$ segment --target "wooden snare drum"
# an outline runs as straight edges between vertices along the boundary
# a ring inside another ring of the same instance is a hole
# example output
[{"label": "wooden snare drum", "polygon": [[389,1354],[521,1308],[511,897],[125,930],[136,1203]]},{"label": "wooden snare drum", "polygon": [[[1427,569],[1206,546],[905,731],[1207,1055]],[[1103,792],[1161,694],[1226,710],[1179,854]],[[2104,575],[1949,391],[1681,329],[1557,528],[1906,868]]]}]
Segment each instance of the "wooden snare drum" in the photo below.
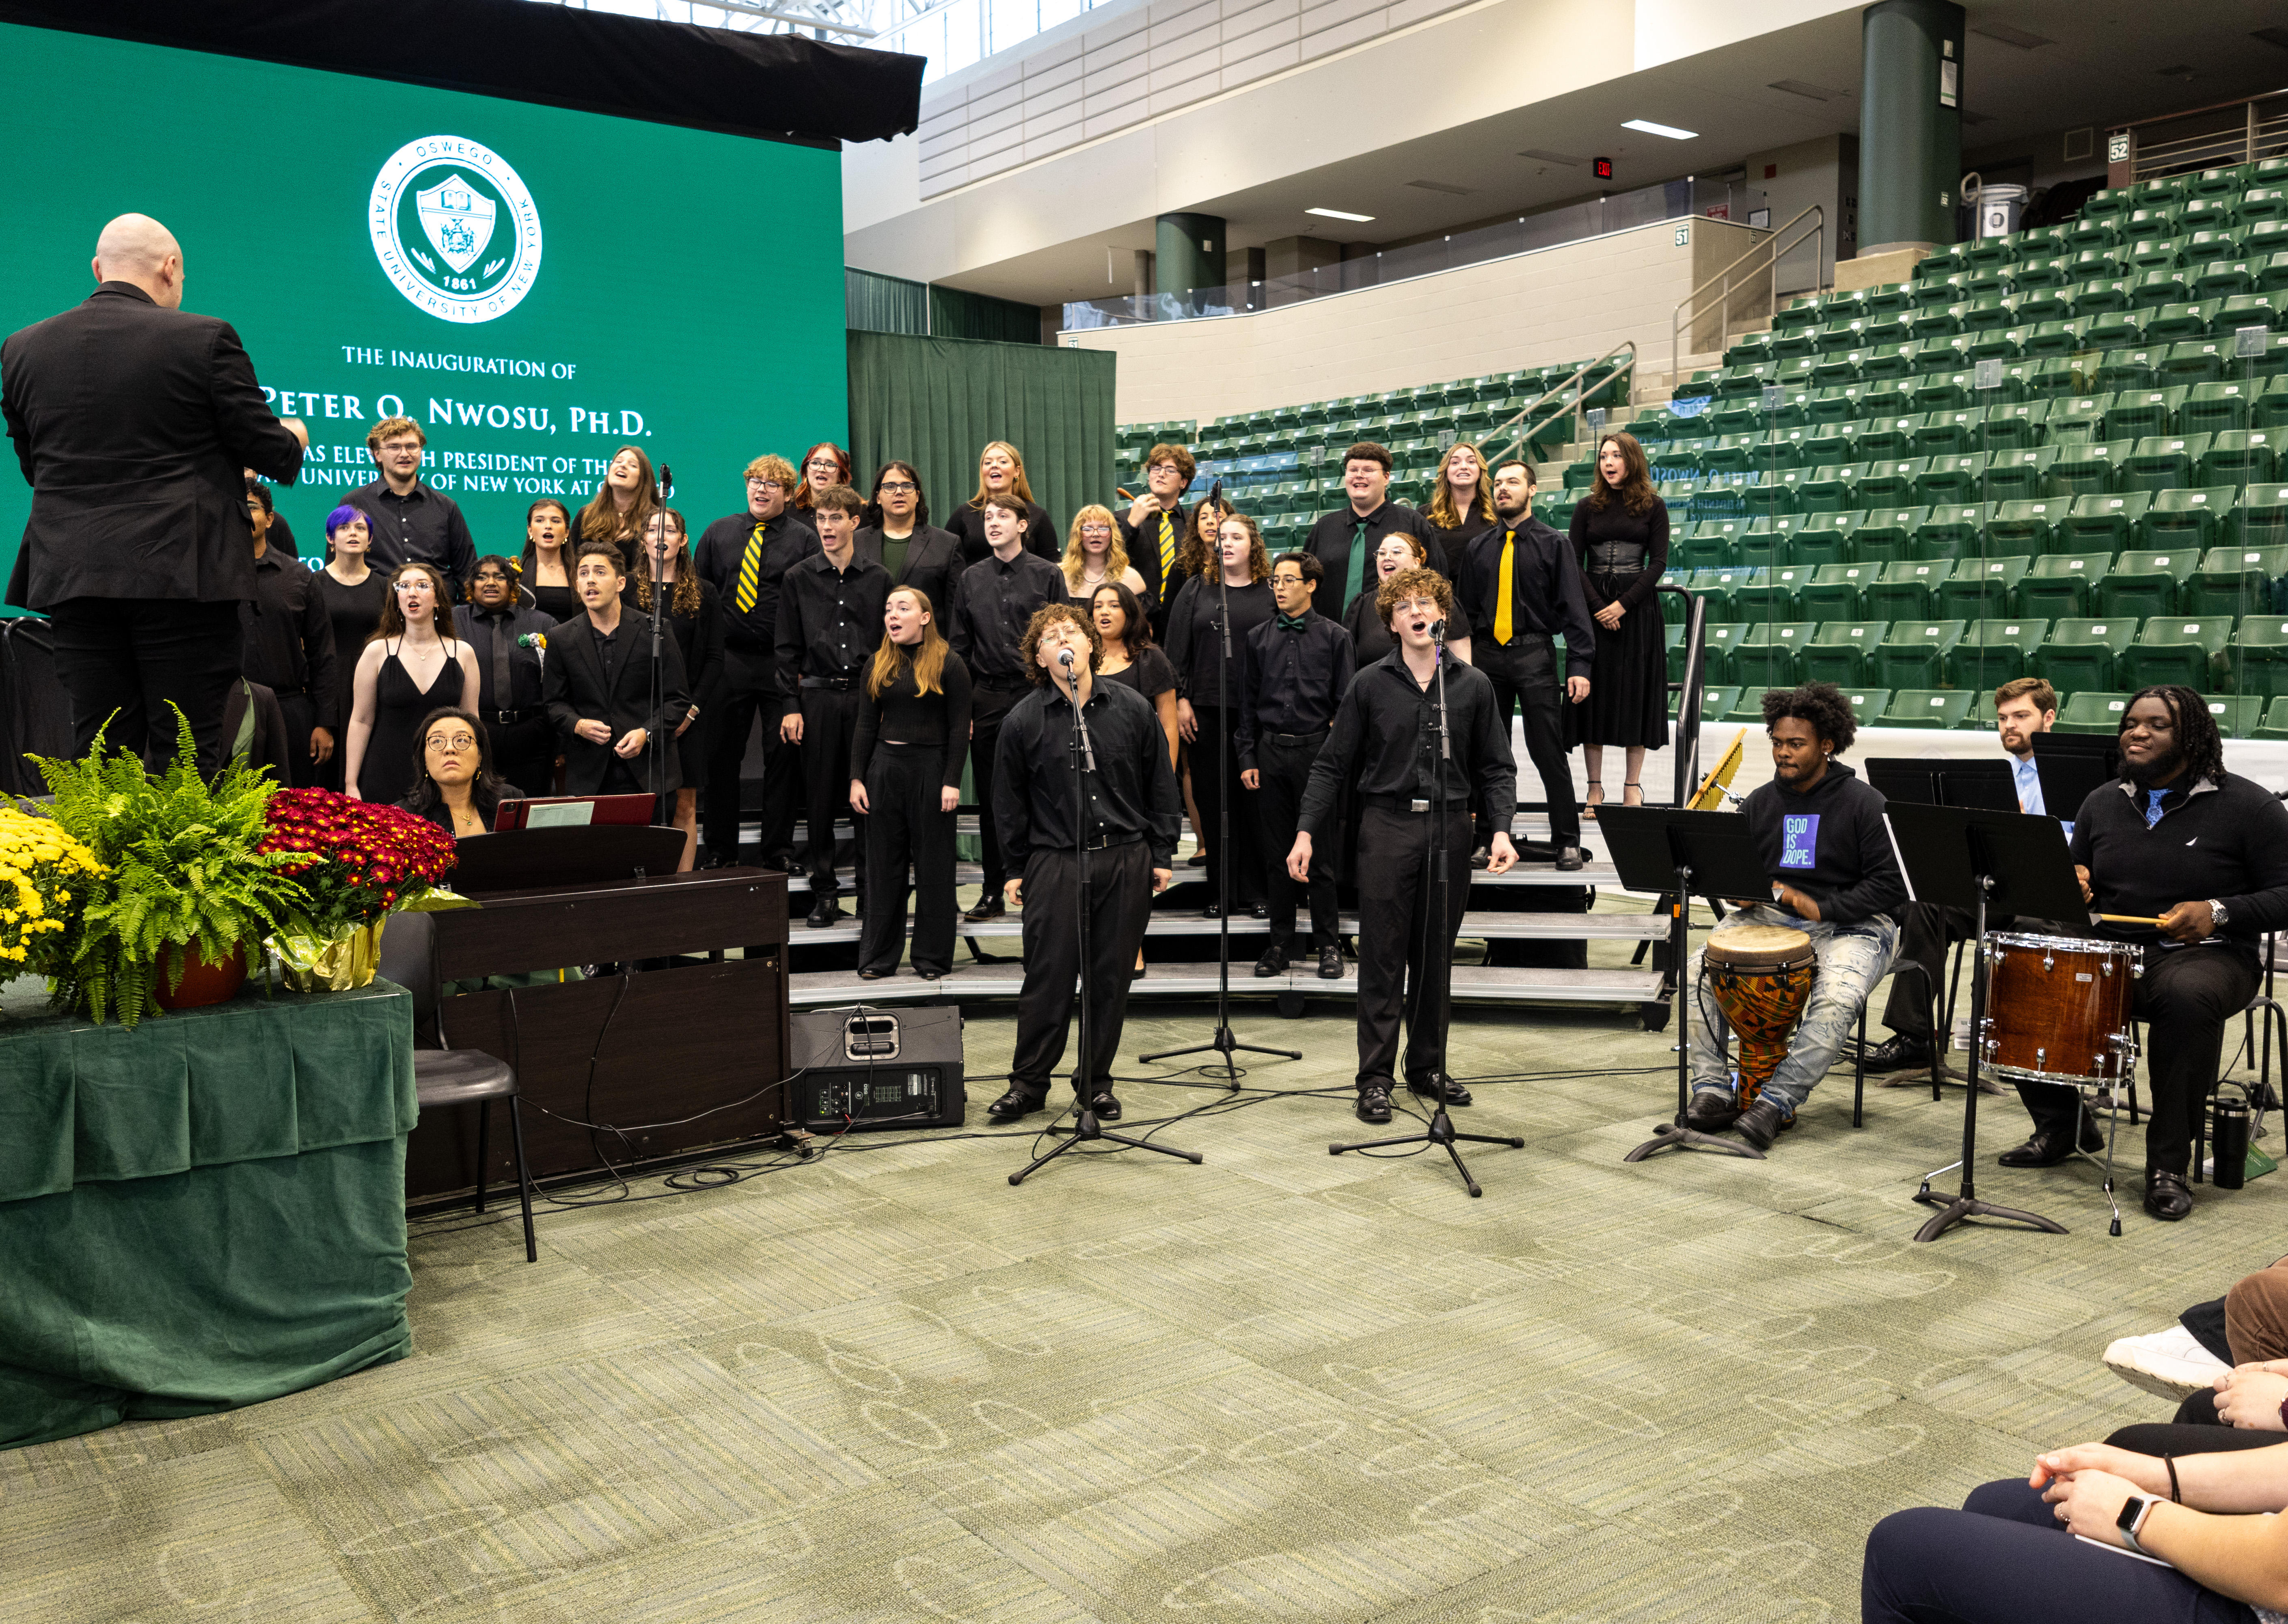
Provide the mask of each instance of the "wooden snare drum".
[{"label": "wooden snare drum", "polygon": [[1787,1052],[1787,1043],[1809,998],[1818,962],[1808,935],[1785,927],[1748,926],[1712,934],[1704,951],[1704,971],[1719,1007],[1738,1038],[1736,1096],[1742,1111],[1752,1103]]},{"label": "wooden snare drum", "polygon": [[1988,935],[1985,1016],[1981,1030],[1982,1071],[2013,1080],[2079,1086],[2124,1080],[2134,1070],[2135,1041],[2131,1013],[2134,977],[2141,972],[2136,951],[2124,943],[1990,931]]}]

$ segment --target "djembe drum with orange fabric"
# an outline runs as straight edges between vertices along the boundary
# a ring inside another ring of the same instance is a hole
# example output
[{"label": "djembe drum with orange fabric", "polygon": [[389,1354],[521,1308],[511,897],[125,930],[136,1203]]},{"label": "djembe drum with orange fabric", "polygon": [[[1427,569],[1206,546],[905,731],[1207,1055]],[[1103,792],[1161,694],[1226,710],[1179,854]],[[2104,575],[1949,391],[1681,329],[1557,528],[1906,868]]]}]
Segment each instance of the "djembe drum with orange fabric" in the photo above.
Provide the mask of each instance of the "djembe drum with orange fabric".
[{"label": "djembe drum with orange fabric", "polygon": [[1704,973],[1720,1010],[1739,1040],[1735,1073],[1736,1104],[1743,1111],[1753,1103],[1787,1052],[1787,1044],[1808,1000],[1818,962],[1809,936],[1803,931],[1784,927],[1747,926],[1712,934],[1704,950]]}]

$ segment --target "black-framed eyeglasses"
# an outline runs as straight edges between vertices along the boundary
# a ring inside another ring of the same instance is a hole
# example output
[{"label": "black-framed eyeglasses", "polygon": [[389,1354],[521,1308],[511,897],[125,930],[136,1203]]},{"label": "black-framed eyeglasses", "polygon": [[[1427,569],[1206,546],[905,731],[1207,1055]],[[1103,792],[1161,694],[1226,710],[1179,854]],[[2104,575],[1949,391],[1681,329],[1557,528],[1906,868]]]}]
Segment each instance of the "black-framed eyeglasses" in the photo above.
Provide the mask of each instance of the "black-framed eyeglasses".
[{"label": "black-framed eyeglasses", "polygon": [[443,748],[459,751],[465,751],[474,748],[477,742],[473,736],[465,732],[446,736],[431,736],[427,741],[427,747],[431,749]]},{"label": "black-framed eyeglasses", "polygon": [[878,488],[878,493],[894,493],[902,494],[914,492],[918,488],[914,482],[902,481],[883,482]]}]

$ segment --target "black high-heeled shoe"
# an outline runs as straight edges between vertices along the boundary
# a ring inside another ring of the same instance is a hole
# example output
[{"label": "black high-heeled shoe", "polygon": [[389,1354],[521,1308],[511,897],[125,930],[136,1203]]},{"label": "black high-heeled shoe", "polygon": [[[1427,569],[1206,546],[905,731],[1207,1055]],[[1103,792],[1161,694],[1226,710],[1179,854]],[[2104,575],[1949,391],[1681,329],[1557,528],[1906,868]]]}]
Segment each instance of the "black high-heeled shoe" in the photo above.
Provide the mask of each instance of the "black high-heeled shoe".
[{"label": "black high-heeled shoe", "polygon": [[1585,797],[1582,808],[1582,816],[1593,820],[1597,816],[1596,808],[1604,803],[1601,780],[1589,780],[1588,790],[1596,797],[1593,800]]},{"label": "black high-heeled shoe", "polygon": [[[1631,781],[1624,784],[1624,806],[1641,806],[1644,804],[1643,792],[1641,783]],[[1626,799],[1627,792],[1633,790],[1637,792],[1638,800],[1633,803]]]}]

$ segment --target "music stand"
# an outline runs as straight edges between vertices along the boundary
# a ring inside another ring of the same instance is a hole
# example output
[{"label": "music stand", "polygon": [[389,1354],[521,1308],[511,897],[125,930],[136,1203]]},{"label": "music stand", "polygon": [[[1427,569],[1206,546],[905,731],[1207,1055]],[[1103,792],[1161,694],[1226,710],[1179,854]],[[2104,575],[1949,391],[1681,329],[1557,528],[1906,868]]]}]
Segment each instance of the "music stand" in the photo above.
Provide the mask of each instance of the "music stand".
[{"label": "music stand", "polygon": [[1699,1148],[1752,1159],[1764,1159],[1764,1153],[1745,1142],[1688,1128],[1684,1123],[1691,1093],[1689,1040],[1691,990],[1685,980],[1689,957],[1689,898],[1696,888],[1710,900],[1768,897],[1772,881],[1744,816],[1734,813],[1606,805],[1599,807],[1599,828],[1625,889],[1671,897],[1670,959],[1678,1018],[1677,1111],[1672,1122],[1655,1128],[1654,1136],[1623,1158],[1636,1163],[1662,1150]]},{"label": "music stand", "polygon": [[2118,774],[2120,759],[2118,734],[2088,735],[2063,734],[2054,731],[2034,734],[2031,740],[2046,808],[2051,816],[2071,823],[2088,796]]},{"label": "music stand", "polygon": [[462,837],[456,844],[457,863],[451,884],[465,895],[573,885],[606,883],[673,876],[681,859],[683,832],[672,826],[599,824],[518,830]]},{"label": "music stand", "polygon": [[1860,771],[1865,781],[1888,801],[1905,801],[1919,804],[1936,804],[1939,800],[1936,780],[1938,762],[1929,758],[1866,758],[1860,763]]},{"label": "music stand", "polygon": [[1927,1178],[1912,1199],[1942,1208],[1916,1233],[1916,1241],[1933,1241],[1955,1223],[1969,1216],[1998,1217],[2052,1233],[2068,1233],[2064,1226],[2032,1213],[1988,1204],[1975,1198],[1974,1169],[1982,1042],[1986,1005],[1986,940],[1990,910],[2031,919],[2086,919],[2088,911],[2058,821],[2044,816],[1900,803],[1886,809],[1894,844],[1914,899],[1971,911],[1975,919],[1972,1018],[1958,1193],[1951,1200],[1929,1190]]}]

